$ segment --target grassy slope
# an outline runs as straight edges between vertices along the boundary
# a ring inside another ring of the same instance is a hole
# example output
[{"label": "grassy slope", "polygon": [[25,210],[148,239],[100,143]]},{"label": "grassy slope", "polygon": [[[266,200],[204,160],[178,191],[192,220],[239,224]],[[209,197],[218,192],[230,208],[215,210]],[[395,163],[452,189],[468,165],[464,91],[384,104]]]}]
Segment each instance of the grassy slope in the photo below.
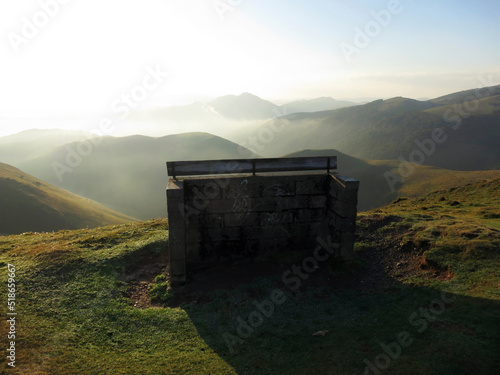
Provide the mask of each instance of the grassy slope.
[{"label": "grassy slope", "polygon": [[[173,135],[157,138],[144,136],[106,137],[102,139],[72,172],[63,174],[63,181],[59,182],[51,166],[53,160],[64,164],[68,153],[66,147],[59,147],[42,157],[25,163],[22,169],[52,184],[105,204],[115,210],[140,219],[147,219],[166,216],[165,188],[168,181],[165,162],[179,160],[197,160],[242,158],[237,144],[207,133],[194,132]],[[67,145],[74,150],[78,150],[78,142]]]},{"label": "grassy slope", "polygon": [[[461,171],[449,170],[430,166],[420,165],[422,166],[414,165],[415,169],[408,177],[404,178],[404,183],[398,188],[398,197],[414,197],[427,194],[437,189],[449,189],[458,186],[472,183],[486,179],[488,180],[500,177],[500,170],[472,171]],[[398,168],[400,162],[392,160],[369,160],[368,163],[375,166],[383,167],[384,171],[391,171],[395,174],[399,175]]]},{"label": "grassy slope", "polygon": [[[456,100],[464,96],[460,93],[441,100],[423,102],[399,97],[336,110],[311,113],[292,114],[263,124],[261,128],[271,128],[273,121],[279,130],[271,141],[266,143],[260,153],[265,156],[278,156],[304,149],[322,149],[333,148],[359,158],[383,160],[388,159],[396,159],[401,156],[408,159],[412,152],[419,149],[415,142],[430,138],[433,130],[439,128],[444,129],[446,141],[437,145],[425,158],[424,164],[455,170],[479,170],[500,169],[497,141],[500,134],[498,124],[500,96],[497,91],[483,89],[481,93],[489,96],[473,102],[465,103]],[[261,130],[248,128],[234,139],[241,142],[256,134]],[[458,120],[462,120],[460,126],[456,126]],[[284,118],[286,125],[283,129]]]},{"label": "grassy slope", "polygon": [[338,172],[340,174],[359,179],[361,182],[358,197],[358,211],[364,211],[384,205],[394,200],[397,196],[397,192],[391,192],[384,177],[384,172],[391,169],[386,163],[382,162],[375,164],[370,161],[353,157],[335,150],[305,150],[286,155],[284,157],[302,157],[325,156],[329,156],[333,155],[337,156]]},{"label": "grassy slope", "polygon": [[[16,265],[18,295],[16,305],[19,312],[17,346],[17,369],[8,373],[33,374],[92,374],[103,373],[126,374],[185,373],[192,373],[193,365],[200,369],[197,373],[223,373],[222,369],[230,369],[201,339],[184,311],[180,309],[153,309],[141,310],[131,307],[123,295],[126,277],[144,263],[165,252],[168,238],[165,220],[133,224],[128,224],[89,230],[65,231],[47,234],[32,233],[20,236],[8,236],[0,239],[2,280],[6,275],[7,262]],[[6,336],[6,325],[2,322],[1,329],[2,347]],[[6,357],[1,356],[2,368],[6,368]]]},{"label": "grassy slope", "polygon": [[[497,374],[499,345],[498,320],[500,316],[499,179],[492,182],[482,182],[449,191],[440,191],[425,197],[405,200],[359,216],[358,266],[343,268],[330,264],[311,274],[311,282],[323,272],[327,277],[318,286],[293,292],[285,288],[279,274],[257,278],[251,283],[209,293],[209,302],[197,303],[193,298],[178,307],[136,309],[126,296],[129,286],[126,280],[145,264],[153,263],[166,253],[168,242],[167,221],[161,220],[93,229],[42,234],[35,233],[0,238],[0,279],[6,280],[7,263],[15,264],[17,271],[18,338],[17,369],[8,373],[64,374],[97,373],[133,374],[350,374],[363,372],[367,361],[373,363],[383,351],[381,344],[393,343],[401,332],[408,332],[413,340],[390,364],[386,374]],[[369,277],[376,259],[366,262],[374,254],[391,253],[386,259],[416,253],[418,262],[445,267],[447,273],[455,276],[453,280],[429,277],[436,269],[420,272],[418,267],[409,275],[398,271],[399,262],[382,267],[395,282],[390,288],[375,291],[371,283],[361,283],[359,287],[333,287],[327,284],[359,274]],[[222,338],[224,331],[236,335],[237,317],[247,318],[256,308],[252,301],[264,301],[276,287],[283,291],[287,299],[252,335],[235,346],[235,353],[231,353]],[[446,303],[443,313],[433,313],[433,301],[439,300],[443,289],[454,302]],[[311,334],[320,330],[330,331],[325,337],[315,337]],[[0,336],[4,341],[7,328],[5,322],[1,325]],[[410,318],[415,314],[420,318],[411,325]],[[431,320],[423,319],[424,313],[430,314]]]},{"label": "grassy slope", "polygon": [[479,89],[475,89],[467,90],[446,95],[433,99],[429,100],[429,102],[439,105],[458,104],[464,103],[465,101],[477,98],[478,99],[482,99],[489,96],[494,95],[500,95],[500,85],[498,85],[489,87],[489,90]]},{"label": "grassy slope", "polygon": [[[455,290],[471,295],[479,295],[493,299],[500,299],[500,177],[492,180],[486,180],[449,189],[435,191],[422,197],[408,199],[403,197],[388,206],[361,215],[357,218],[363,226],[369,226],[386,218],[391,219],[377,229],[386,244],[397,247],[418,249],[422,256],[422,262],[441,269],[449,268],[455,275]],[[364,246],[361,241],[357,246]]]},{"label": "grassy slope", "polygon": [[391,160],[364,160],[347,155],[336,150],[306,150],[286,155],[288,157],[304,157],[337,155],[338,172],[357,179],[361,180],[358,198],[358,211],[365,211],[388,204],[398,197],[413,197],[426,194],[437,189],[447,189],[457,186],[475,182],[484,179],[492,179],[500,176],[500,170],[484,171],[454,171],[428,166],[415,165],[413,173],[404,179],[404,183],[395,186],[398,191],[392,192],[383,173],[390,171],[398,175],[399,161]]},{"label": "grassy slope", "polygon": [[422,141],[430,137],[434,129],[439,128],[443,129],[447,138],[444,143],[436,145],[435,151],[425,158],[424,164],[448,169],[461,170],[481,170],[498,168],[499,156],[495,141],[499,135],[498,121],[500,96],[493,96],[474,102],[474,107],[468,103],[460,126],[454,127],[459,118],[458,114],[464,104],[445,105],[424,110],[404,112],[396,115],[389,114],[386,118],[374,122],[366,129],[359,129],[359,134],[349,140],[348,147],[356,152],[350,153],[355,156],[373,159],[395,159],[400,156],[408,158],[411,152],[417,148],[415,140]]},{"label": "grassy slope", "polygon": [[64,229],[72,229],[130,222],[135,220],[105,207],[90,200],[70,193],[50,185],[6,164],[0,163],[0,205],[2,209],[0,213],[0,233],[20,233],[28,231],[50,231]]},{"label": "grassy slope", "polygon": [[[490,96],[485,98],[477,99],[476,100],[474,96],[470,97],[468,101],[464,101],[457,103],[462,106],[464,111],[473,115],[473,116],[484,115],[498,115],[500,108],[500,87],[498,87],[496,95]],[[425,112],[435,114],[441,116],[448,111],[456,111],[456,103],[447,104],[443,104],[437,107],[431,108],[426,110]]]}]

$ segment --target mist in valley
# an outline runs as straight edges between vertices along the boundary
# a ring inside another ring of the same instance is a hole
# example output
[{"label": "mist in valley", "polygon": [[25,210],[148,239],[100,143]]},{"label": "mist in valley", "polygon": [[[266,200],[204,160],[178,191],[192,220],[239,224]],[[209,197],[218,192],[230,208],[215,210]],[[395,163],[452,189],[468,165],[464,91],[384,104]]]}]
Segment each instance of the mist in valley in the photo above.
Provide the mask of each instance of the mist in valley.
[{"label": "mist in valley", "polygon": [[[500,168],[500,157],[497,149],[499,104],[497,52],[490,52],[496,33],[483,30],[484,20],[469,29],[476,38],[477,57],[487,52],[490,63],[479,63],[472,53],[446,52],[431,36],[444,26],[428,16],[430,5],[438,13],[450,10],[444,5],[397,2],[361,5],[322,1],[314,5],[302,1],[290,5],[291,12],[283,12],[284,5],[243,2],[229,6],[192,3],[140,5],[114,2],[102,6],[98,16],[90,5],[64,6],[58,3],[47,13],[47,28],[37,26],[45,6],[18,21],[14,16],[4,21],[5,57],[0,63],[0,161],[44,182],[98,203],[127,216],[143,219],[166,216],[164,191],[168,179],[164,162],[180,160],[237,159],[325,154],[339,155],[339,171],[362,180],[359,210],[364,211],[386,204],[405,191],[416,191],[415,176],[429,175],[434,171],[494,171]],[[428,19],[427,28],[421,33],[410,32],[417,19]],[[496,9],[486,6],[469,6],[489,19]],[[17,14],[23,6],[8,5],[2,14]],[[401,178],[405,163],[410,163],[411,173]],[[431,134],[441,131],[441,143],[434,141]],[[115,6],[123,11],[123,18],[115,18]],[[459,30],[451,19],[447,19],[449,29]],[[268,14],[282,14],[280,23]],[[126,19],[137,21],[132,29]],[[110,32],[108,19],[115,21]],[[296,25],[304,26],[298,34]]]}]

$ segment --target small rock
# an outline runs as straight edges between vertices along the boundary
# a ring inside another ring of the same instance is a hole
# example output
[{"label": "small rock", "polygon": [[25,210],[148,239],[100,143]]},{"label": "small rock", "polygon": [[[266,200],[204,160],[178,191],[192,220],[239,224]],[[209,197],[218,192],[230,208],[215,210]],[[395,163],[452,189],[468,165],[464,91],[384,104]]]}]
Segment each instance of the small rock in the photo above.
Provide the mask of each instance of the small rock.
[{"label": "small rock", "polygon": [[312,334],[312,336],[320,336],[322,337],[326,335],[329,331],[330,330],[325,330],[323,331],[318,331]]}]

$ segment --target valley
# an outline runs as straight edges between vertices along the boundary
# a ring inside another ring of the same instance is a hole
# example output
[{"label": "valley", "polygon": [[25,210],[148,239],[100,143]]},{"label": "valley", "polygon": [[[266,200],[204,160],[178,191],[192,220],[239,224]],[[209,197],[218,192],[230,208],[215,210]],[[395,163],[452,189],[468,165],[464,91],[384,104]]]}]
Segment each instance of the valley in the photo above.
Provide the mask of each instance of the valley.
[{"label": "valley", "polygon": [[[250,94],[224,96],[206,104],[202,112],[193,111],[191,106],[168,107],[160,111],[136,113],[141,116],[187,119],[190,113],[194,116],[188,121],[203,122],[209,129],[213,116],[222,116],[227,121],[237,124],[243,121],[246,125],[235,125],[225,138],[205,132],[192,132],[156,137],[137,135],[123,137],[109,136],[98,137],[89,132],[61,130],[31,130],[5,137],[0,137],[0,159],[43,181],[77,195],[96,201],[110,209],[128,216],[144,220],[166,216],[165,189],[168,179],[165,166],[166,161],[218,159],[243,159],[256,157],[305,156],[338,155],[339,172],[361,180],[358,211],[366,211],[387,204],[399,197],[417,196],[433,190],[500,176],[500,152],[497,144],[500,137],[499,118],[500,85],[447,95],[426,101],[421,101],[399,97],[362,104],[323,98],[286,104],[281,107]],[[320,109],[320,111],[287,113],[292,111]],[[323,110],[337,105],[344,108]],[[464,108],[471,109],[470,113],[463,113]],[[462,117],[456,118],[458,112],[462,113]]]}]

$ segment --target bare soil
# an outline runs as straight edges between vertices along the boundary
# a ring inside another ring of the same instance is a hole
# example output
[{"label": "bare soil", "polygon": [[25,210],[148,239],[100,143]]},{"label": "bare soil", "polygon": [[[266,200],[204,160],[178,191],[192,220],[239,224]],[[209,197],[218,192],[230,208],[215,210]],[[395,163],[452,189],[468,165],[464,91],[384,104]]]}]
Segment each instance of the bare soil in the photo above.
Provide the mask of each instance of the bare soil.
[{"label": "bare soil", "polygon": [[154,282],[155,277],[160,274],[166,274],[168,264],[165,256],[163,255],[151,259],[147,262],[139,265],[137,269],[136,269],[125,277],[125,281],[128,285],[128,289],[126,295],[130,299],[132,306],[139,308],[162,307],[161,303],[156,303],[152,301],[149,295],[149,292]]}]

